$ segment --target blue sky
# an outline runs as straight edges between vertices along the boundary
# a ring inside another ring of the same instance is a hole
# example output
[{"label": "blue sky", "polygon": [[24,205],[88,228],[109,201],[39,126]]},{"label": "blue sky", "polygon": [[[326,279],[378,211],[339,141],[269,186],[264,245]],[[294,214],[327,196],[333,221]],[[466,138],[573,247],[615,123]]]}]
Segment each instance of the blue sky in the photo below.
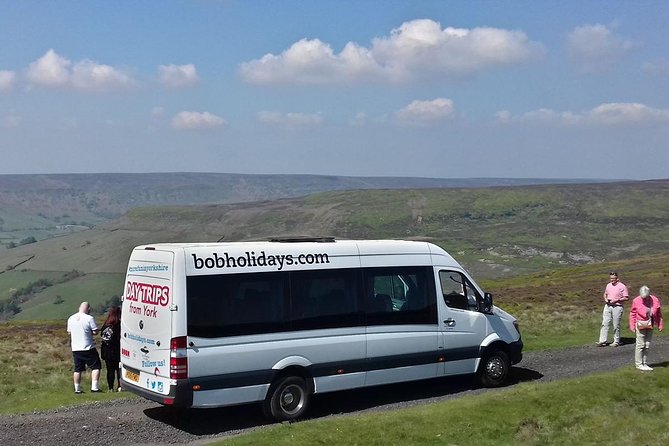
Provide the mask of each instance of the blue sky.
[{"label": "blue sky", "polygon": [[636,179],[666,178],[669,165],[669,2],[565,1],[271,1],[195,0],[142,2],[130,1],[20,1],[0,2],[0,173],[163,172],[171,171],[441,177],[625,178]]}]

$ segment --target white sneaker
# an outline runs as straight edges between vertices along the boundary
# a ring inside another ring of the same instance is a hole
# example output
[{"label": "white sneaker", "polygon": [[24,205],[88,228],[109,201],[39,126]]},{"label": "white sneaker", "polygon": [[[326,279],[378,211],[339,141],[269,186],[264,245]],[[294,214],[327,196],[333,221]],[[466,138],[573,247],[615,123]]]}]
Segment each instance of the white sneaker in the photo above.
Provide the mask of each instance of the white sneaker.
[{"label": "white sneaker", "polygon": [[644,370],[647,371],[651,371],[654,369],[652,368],[646,364],[643,364]]}]

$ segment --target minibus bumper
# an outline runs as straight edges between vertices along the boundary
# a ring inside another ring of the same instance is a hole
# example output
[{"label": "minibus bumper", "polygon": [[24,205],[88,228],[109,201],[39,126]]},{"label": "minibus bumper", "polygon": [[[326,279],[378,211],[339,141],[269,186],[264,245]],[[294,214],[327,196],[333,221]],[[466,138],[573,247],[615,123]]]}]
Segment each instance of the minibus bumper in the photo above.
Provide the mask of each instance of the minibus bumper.
[{"label": "minibus bumper", "polygon": [[177,384],[170,386],[170,392],[166,395],[156,393],[135,385],[125,380],[122,381],[122,388],[146,399],[157,402],[164,405],[179,408],[189,408],[192,406],[193,398],[193,392],[188,379],[177,380]]},{"label": "minibus bumper", "polygon": [[510,362],[514,365],[522,361],[522,351],[523,345],[522,338],[519,338],[518,341],[512,342],[508,344],[507,350]]}]

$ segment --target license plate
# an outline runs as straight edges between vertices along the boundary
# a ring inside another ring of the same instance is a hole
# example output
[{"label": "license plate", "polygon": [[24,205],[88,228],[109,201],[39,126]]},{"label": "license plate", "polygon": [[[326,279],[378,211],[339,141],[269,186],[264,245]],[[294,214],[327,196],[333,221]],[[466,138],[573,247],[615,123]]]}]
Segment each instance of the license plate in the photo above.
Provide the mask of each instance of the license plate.
[{"label": "license plate", "polygon": [[126,370],[125,372],[125,376],[128,380],[133,381],[138,383],[139,381],[139,374]]}]

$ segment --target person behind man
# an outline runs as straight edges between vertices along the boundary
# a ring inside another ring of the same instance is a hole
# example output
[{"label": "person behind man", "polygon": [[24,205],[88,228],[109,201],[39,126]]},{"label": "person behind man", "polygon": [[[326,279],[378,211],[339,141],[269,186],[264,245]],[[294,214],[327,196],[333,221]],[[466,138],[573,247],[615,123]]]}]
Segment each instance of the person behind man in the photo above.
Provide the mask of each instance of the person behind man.
[{"label": "person behind man", "polygon": [[73,377],[75,393],[79,394],[82,393],[81,386],[81,373],[85,371],[87,365],[92,371],[92,377],[91,392],[100,392],[99,385],[99,379],[101,366],[101,362],[96,348],[93,336],[98,333],[98,328],[93,317],[89,315],[90,310],[90,306],[88,302],[82,302],[79,307],[79,311],[70,317],[67,322],[67,331],[71,337],[71,348],[73,353],[74,369]]},{"label": "person behind man", "polygon": [[650,289],[646,286],[642,286],[639,291],[639,296],[633,299],[629,317],[629,326],[630,330],[636,333],[635,360],[635,365],[638,370],[645,371],[652,371],[653,369],[647,365],[647,354],[653,332],[653,328],[658,328],[659,332],[663,330],[663,321],[659,299],[655,296],[650,294]]},{"label": "person behind man", "polygon": [[114,391],[114,386],[115,378],[118,382],[117,390],[121,392],[121,377],[119,365],[120,361],[120,335],[121,309],[117,306],[112,306],[109,310],[107,317],[100,331],[101,337],[101,354],[102,358],[105,362],[106,368],[106,376],[109,392]]},{"label": "person behind man", "polygon": [[605,303],[599,339],[597,346],[606,346],[608,337],[609,325],[613,324],[613,341],[612,346],[616,347],[620,345],[620,326],[623,313],[623,302],[629,299],[626,285],[619,280],[618,273],[614,271],[609,274],[609,282],[606,286],[603,296]]}]

